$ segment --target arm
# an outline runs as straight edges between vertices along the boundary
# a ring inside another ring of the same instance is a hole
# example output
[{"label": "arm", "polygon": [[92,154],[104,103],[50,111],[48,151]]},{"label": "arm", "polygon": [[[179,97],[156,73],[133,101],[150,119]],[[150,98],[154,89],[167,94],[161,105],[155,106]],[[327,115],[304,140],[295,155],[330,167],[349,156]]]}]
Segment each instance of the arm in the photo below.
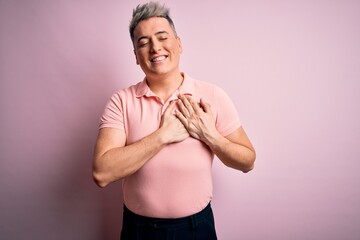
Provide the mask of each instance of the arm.
[{"label": "arm", "polygon": [[139,169],[165,146],[170,143],[182,141],[189,136],[189,134],[181,123],[172,113],[175,104],[171,102],[164,113],[158,130],[136,142],[132,144],[125,146],[126,142],[126,138],[125,134],[122,130],[111,128],[102,128],[99,132],[95,147],[93,161],[93,176],[95,181],[100,187],[104,187],[110,183],[125,177],[134,173]]},{"label": "arm", "polygon": [[247,172],[253,169],[256,156],[254,148],[242,127],[239,128],[227,136],[223,136],[216,130],[215,122],[210,105],[206,103],[201,99],[200,104],[195,102],[191,97],[186,97],[180,94],[179,109],[181,111],[176,111],[176,115],[185,126],[191,136],[204,142],[225,165],[242,171]]},{"label": "arm", "polygon": [[232,133],[225,137],[218,133],[207,139],[208,143],[207,144],[217,156],[226,166],[234,168],[240,170],[245,173],[251,171],[254,167],[254,163],[256,156],[255,151],[243,128],[241,127]]}]

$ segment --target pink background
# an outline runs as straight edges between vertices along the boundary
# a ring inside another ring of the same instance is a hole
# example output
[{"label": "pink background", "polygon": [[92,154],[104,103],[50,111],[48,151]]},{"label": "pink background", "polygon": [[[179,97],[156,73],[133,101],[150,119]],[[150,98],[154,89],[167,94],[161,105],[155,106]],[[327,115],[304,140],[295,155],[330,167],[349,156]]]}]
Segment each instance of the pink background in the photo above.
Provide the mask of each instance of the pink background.
[{"label": "pink background", "polygon": [[[181,66],[192,77],[214,83],[222,87],[234,101],[244,125],[257,150],[256,169],[246,175],[228,168],[216,160],[214,164],[214,179],[215,189],[213,203],[219,239],[360,239],[360,229],[360,1],[211,1],[207,4],[192,0],[176,1],[167,1],[184,47]],[[143,74],[135,62],[127,29],[132,9],[139,2],[114,0],[103,1],[41,0],[14,1],[0,0],[0,118],[0,239],[118,239],[121,225],[122,209],[120,181],[104,189],[97,188],[91,179],[91,155],[97,132],[97,124],[105,104],[113,92],[143,79]]]}]

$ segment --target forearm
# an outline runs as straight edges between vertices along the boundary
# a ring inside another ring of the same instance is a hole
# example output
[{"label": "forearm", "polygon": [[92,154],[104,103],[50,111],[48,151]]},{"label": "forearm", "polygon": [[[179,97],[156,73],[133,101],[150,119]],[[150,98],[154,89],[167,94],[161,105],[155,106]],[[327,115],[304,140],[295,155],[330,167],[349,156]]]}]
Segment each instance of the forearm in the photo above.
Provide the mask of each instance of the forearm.
[{"label": "forearm", "polygon": [[227,166],[236,169],[240,170],[246,173],[253,169],[256,156],[255,151],[252,146],[250,147],[237,143],[231,141],[225,137],[220,134],[216,134],[215,136],[209,137],[206,141],[206,143],[218,158]]},{"label": "forearm", "polygon": [[171,143],[180,142],[189,137],[189,134],[182,124],[172,113],[174,109],[175,103],[173,102],[169,104],[162,116],[159,129],[147,136],[136,142],[126,146],[126,136],[124,132],[116,129],[106,128],[100,130],[95,147],[94,158],[93,173],[94,179],[99,186],[104,187],[110,183],[130,175],[134,173],[138,170],[150,159],[159,152],[162,148]]},{"label": "forearm", "polygon": [[95,154],[95,158],[93,172],[94,178],[96,182],[99,186],[104,187],[110,183],[130,175],[134,173],[139,169],[150,159],[160,151],[166,144],[159,129],[153,133],[134,143],[127,146],[114,148],[111,149],[102,154]]},{"label": "forearm", "polygon": [[194,101],[191,97],[187,97],[183,95],[179,95],[180,101],[178,103],[179,111],[176,111],[176,115],[186,128],[191,136],[205,143],[224,164],[228,166],[242,171],[247,172],[253,169],[255,158],[255,151],[243,128],[240,127],[225,137],[218,132],[213,115],[211,110],[211,106],[202,99],[200,99],[200,104]]}]

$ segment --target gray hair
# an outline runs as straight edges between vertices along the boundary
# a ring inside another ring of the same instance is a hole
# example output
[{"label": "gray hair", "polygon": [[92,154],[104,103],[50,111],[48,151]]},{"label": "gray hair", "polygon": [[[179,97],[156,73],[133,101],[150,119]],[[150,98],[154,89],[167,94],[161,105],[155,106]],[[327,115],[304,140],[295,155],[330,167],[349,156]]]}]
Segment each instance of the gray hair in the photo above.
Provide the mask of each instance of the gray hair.
[{"label": "gray hair", "polygon": [[172,20],[169,15],[170,10],[163,4],[163,5],[157,2],[148,2],[150,3],[140,4],[133,10],[132,19],[130,22],[129,30],[131,39],[134,44],[134,31],[137,25],[143,20],[145,20],[152,17],[162,17],[166,19],[169,23],[174,32],[175,36],[177,35],[174,24]]}]

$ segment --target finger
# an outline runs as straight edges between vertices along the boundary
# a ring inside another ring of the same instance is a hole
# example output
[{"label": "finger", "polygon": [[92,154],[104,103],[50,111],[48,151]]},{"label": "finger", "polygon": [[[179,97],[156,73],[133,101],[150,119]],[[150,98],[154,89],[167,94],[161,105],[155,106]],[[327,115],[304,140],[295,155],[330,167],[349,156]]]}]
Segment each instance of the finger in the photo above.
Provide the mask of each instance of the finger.
[{"label": "finger", "polygon": [[175,115],[180,121],[184,126],[187,126],[187,120],[185,116],[180,111],[176,109],[175,111]]},{"label": "finger", "polygon": [[206,102],[201,98],[200,100],[200,104],[201,108],[205,111],[204,112],[208,113],[211,112],[211,108],[210,104],[209,104]]},{"label": "finger", "polygon": [[180,111],[183,115],[183,116],[188,117],[190,116],[190,114],[188,110],[182,100],[180,100],[177,102],[178,106],[178,107]]},{"label": "finger", "polygon": [[189,113],[189,115],[192,115],[194,112],[194,110],[190,102],[187,97],[183,96],[185,95],[180,95],[180,97],[179,97],[181,101]]},{"label": "finger", "polygon": [[175,101],[171,101],[165,110],[163,114],[165,116],[171,115],[175,107]]},{"label": "finger", "polygon": [[187,98],[191,105],[195,113],[196,114],[200,114],[198,113],[203,112],[202,107],[201,109],[200,103],[196,102],[193,98],[189,97],[187,97]]}]

